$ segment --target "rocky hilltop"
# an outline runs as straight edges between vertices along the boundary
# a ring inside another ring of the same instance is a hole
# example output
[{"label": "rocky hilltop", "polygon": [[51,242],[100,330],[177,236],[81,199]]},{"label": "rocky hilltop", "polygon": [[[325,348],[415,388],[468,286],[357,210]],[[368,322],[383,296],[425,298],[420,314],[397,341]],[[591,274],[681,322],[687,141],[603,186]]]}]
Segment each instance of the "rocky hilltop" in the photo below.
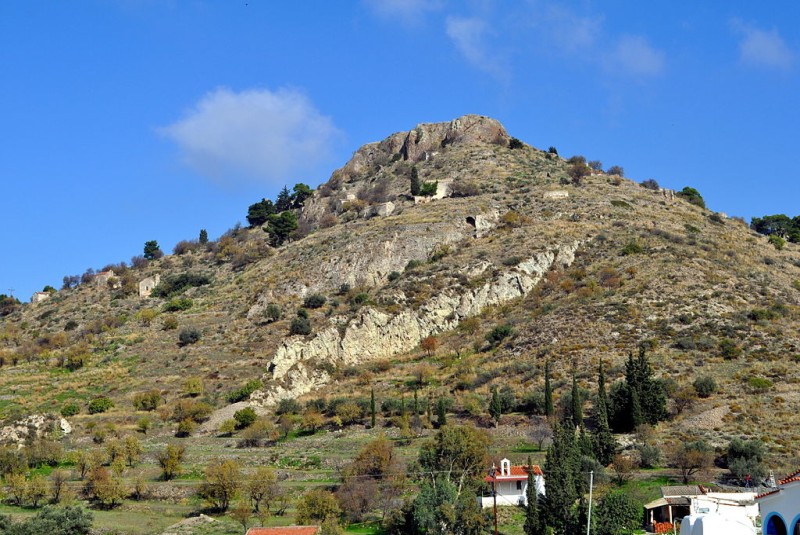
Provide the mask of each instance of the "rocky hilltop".
[{"label": "rocky hilltop", "polygon": [[[235,228],[209,244],[187,242],[174,254],[132,266],[109,265],[110,279],[61,290],[40,303],[25,305],[0,319],[0,413],[8,419],[74,404],[80,409],[70,420],[80,431],[100,417],[84,410],[89,400],[106,393],[116,406],[101,417],[128,421],[137,395],[155,389],[169,407],[199,383],[206,402],[222,411],[243,383],[258,380],[260,386],[249,389],[243,401],[268,409],[283,399],[357,396],[374,387],[381,396],[401,396],[419,388],[454,397],[456,410],[467,411],[470,396],[484,396],[492,386],[511,386],[519,395],[542,388],[543,361],[552,361],[558,393],[565,388],[568,375],[575,369],[582,388],[593,389],[598,363],[605,361],[612,381],[622,376],[627,353],[645,344],[658,377],[668,380],[673,396],[703,375],[716,379],[716,394],[673,409],[677,416],[661,433],[705,433],[710,440],[768,435],[771,452],[787,459],[796,456],[800,343],[800,251],[794,243],[779,251],[740,221],[707,210],[692,199],[649,183],[646,187],[577,158],[567,159],[512,138],[497,120],[469,114],[448,123],[423,124],[362,147],[297,209],[298,227],[283,246],[271,247],[262,228]],[[161,284],[191,281],[148,297],[139,295],[138,282],[157,275]],[[167,419],[162,432],[173,432]]]}]

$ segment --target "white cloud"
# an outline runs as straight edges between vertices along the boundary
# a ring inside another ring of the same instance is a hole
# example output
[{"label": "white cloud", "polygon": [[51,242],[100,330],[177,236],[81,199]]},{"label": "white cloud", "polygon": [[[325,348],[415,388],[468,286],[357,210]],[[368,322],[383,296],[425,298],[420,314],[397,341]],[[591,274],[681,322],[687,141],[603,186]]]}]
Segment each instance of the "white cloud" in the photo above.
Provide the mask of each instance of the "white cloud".
[{"label": "white cloud", "polygon": [[363,0],[364,4],[379,16],[389,19],[397,19],[404,23],[413,23],[418,21],[428,12],[439,10],[442,6],[440,1],[435,0]]},{"label": "white cloud", "polygon": [[769,31],[759,29],[744,23],[737,19],[732,19],[731,26],[741,37],[739,44],[740,60],[746,64],[782,70],[789,70],[795,62],[795,54],[784,41],[775,28]]},{"label": "white cloud", "polygon": [[332,147],[339,133],[329,117],[323,116],[303,93],[290,89],[280,89],[274,92],[264,89],[248,90],[236,93],[224,87],[206,94],[180,121],[158,129],[161,134],[177,143],[185,163],[202,175],[218,180],[257,180],[278,184],[302,178],[302,173],[313,171],[330,156]]},{"label": "white cloud", "polygon": [[535,15],[537,25],[547,36],[551,44],[567,53],[582,53],[594,47],[602,28],[603,17],[581,16],[559,5],[539,4],[538,9]]},{"label": "white cloud", "polygon": [[458,17],[447,17],[446,22],[446,34],[453,42],[459,52],[464,56],[467,61],[477,68],[500,79],[507,79],[506,69],[499,57],[491,51],[486,39],[488,28],[484,20],[474,17],[470,18]]},{"label": "white cloud", "polygon": [[631,35],[624,35],[618,39],[615,46],[604,56],[606,68],[614,74],[623,74],[641,77],[655,76],[663,72],[665,64],[664,54],[650,45],[644,37]]}]

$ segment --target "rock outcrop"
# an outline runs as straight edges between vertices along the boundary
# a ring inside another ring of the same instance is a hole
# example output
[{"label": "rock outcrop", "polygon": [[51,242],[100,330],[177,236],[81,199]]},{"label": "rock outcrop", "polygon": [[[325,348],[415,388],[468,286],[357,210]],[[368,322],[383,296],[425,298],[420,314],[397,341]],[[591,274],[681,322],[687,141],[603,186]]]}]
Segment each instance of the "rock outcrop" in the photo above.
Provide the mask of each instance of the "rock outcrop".
[{"label": "rock outcrop", "polygon": [[555,263],[565,267],[571,265],[579,243],[575,241],[552,250],[536,254],[512,269],[501,273],[481,286],[465,293],[443,292],[431,299],[416,310],[406,309],[396,314],[390,314],[365,306],[357,316],[343,324],[342,318],[332,319],[331,325],[309,340],[297,336],[284,341],[273,356],[265,382],[269,386],[251,396],[253,401],[265,405],[272,405],[284,398],[302,395],[326,383],[330,378],[327,370],[341,364],[354,364],[374,359],[385,358],[413,350],[423,338],[455,328],[464,319],[479,314],[485,307],[502,303],[524,296],[532,290]]},{"label": "rock outcrop", "polygon": [[68,421],[58,416],[42,414],[33,414],[11,424],[0,428],[0,444],[11,444],[20,447],[26,443],[51,433],[55,433],[68,434],[72,432],[72,428]]}]

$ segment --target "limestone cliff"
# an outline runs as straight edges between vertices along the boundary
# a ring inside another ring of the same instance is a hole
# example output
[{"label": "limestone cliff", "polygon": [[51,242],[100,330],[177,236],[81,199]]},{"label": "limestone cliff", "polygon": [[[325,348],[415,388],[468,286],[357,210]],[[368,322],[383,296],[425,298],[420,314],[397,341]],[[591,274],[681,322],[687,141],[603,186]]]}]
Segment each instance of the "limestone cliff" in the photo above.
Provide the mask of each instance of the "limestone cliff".
[{"label": "limestone cliff", "polygon": [[330,326],[309,340],[294,337],[283,342],[273,356],[265,382],[267,386],[264,390],[254,393],[251,399],[263,405],[272,405],[285,398],[300,396],[326,383],[330,378],[324,365],[356,364],[374,359],[385,358],[412,350],[426,337],[455,328],[461,320],[478,314],[488,306],[500,304],[524,296],[534,288],[548,270],[556,264],[565,267],[571,265],[580,242],[574,241],[553,249],[539,253],[520,263],[516,268],[500,273],[481,286],[464,293],[445,291],[434,297],[416,310],[407,309],[395,314],[384,313],[371,307],[364,307],[356,317],[342,325],[333,319]]}]

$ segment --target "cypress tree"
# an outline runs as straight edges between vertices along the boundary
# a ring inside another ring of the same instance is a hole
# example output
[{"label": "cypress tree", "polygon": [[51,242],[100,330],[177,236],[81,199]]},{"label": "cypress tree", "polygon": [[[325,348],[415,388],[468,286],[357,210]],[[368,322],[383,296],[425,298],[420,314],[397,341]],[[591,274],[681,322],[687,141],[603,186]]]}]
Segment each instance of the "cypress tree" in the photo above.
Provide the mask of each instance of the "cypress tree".
[{"label": "cypress tree", "polygon": [[208,243],[208,234],[206,229],[201,229],[199,235],[199,244],[204,245]]},{"label": "cypress tree", "polygon": [[440,397],[437,402],[437,423],[440,428],[447,424],[446,417],[446,410],[444,398]]},{"label": "cypress tree", "polygon": [[535,486],[535,477],[532,468],[532,464],[530,456],[528,458],[528,466],[529,468],[526,495],[527,503],[525,513],[525,520],[523,528],[525,535],[544,535],[540,510],[538,506],[538,497]]},{"label": "cypress tree", "polygon": [[492,387],[492,394],[489,408],[489,412],[491,416],[495,423],[495,428],[499,423],[499,421],[502,414],[502,407],[500,399],[499,394],[496,387]]},{"label": "cypress tree", "polygon": [[572,397],[571,401],[572,411],[572,422],[574,427],[581,427],[583,423],[582,408],[582,402],[580,393],[577,384],[575,373],[573,371],[572,380],[572,391],[571,393]]},{"label": "cypress tree", "polygon": [[579,496],[579,490],[582,486],[581,481],[580,455],[576,442],[574,429],[568,421],[555,426],[553,434],[553,440],[548,450],[545,465],[545,472],[547,476],[547,495],[543,505],[545,522],[547,526],[552,527],[558,533],[568,533],[569,527],[573,525],[575,516],[574,505]]},{"label": "cypress tree", "polygon": [[596,433],[594,439],[594,456],[602,465],[607,466],[611,461],[616,450],[616,442],[610,429],[608,417],[608,400],[605,388],[605,378],[603,364],[601,360],[599,367],[598,376],[598,388],[596,412]]},{"label": "cypress tree", "polygon": [[552,393],[552,389],[550,381],[550,376],[549,359],[545,364],[545,414],[548,418],[554,415],[554,411]]},{"label": "cypress tree", "polygon": [[370,403],[371,419],[371,428],[375,429],[376,425],[376,408],[374,388],[372,388],[371,391]]}]

